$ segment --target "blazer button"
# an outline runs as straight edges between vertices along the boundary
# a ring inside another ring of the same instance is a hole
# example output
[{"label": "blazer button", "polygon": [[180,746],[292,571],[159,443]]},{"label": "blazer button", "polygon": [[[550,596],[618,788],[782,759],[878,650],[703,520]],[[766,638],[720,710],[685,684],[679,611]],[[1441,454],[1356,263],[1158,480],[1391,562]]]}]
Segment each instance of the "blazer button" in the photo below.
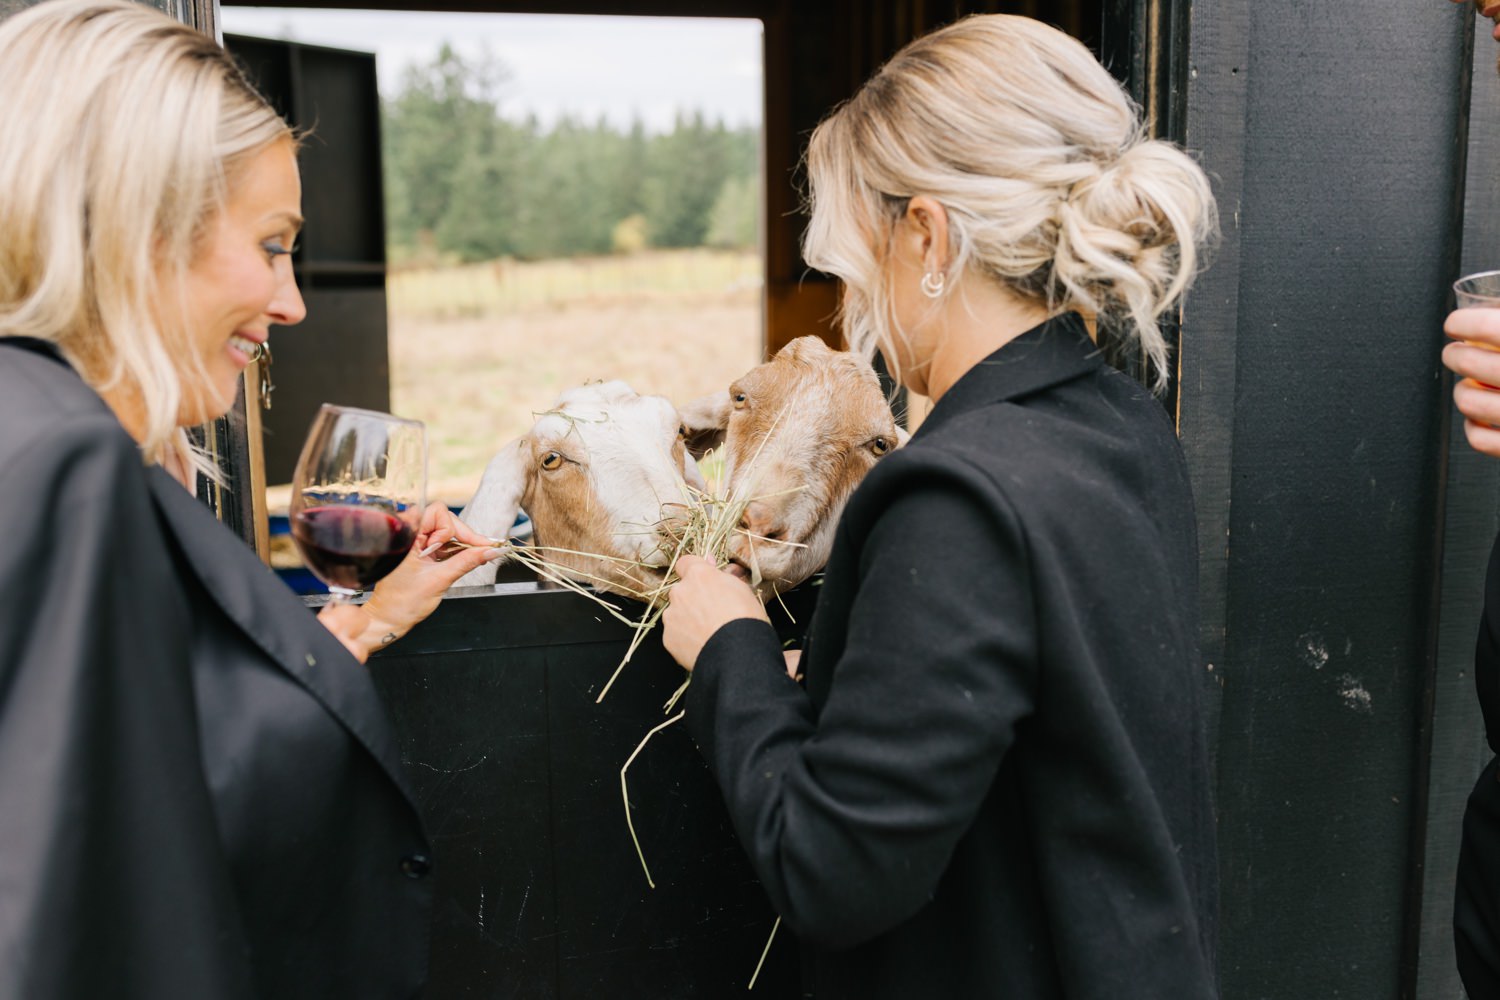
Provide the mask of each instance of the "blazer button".
[{"label": "blazer button", "polygon": [[400,869],[408,878],[417,879],[425,877],[430,873],[432,865],[430,858],[423,854],[418,853],[404,856],[400,862]]}]

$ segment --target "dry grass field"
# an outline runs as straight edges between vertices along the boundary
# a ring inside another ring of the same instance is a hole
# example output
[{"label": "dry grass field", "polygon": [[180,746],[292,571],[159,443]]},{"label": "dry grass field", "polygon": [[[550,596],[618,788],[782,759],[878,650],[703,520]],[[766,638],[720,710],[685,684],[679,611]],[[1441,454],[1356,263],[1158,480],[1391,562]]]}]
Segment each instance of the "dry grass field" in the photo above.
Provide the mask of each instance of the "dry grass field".
[{"label": "dry grass field", "polygon": [[392,410],[429,425],[431,497],[460,504],[469,498],[491,454],[531,425],[533,413],[547,409],[559,392],[590,380],[623,379],[639,392],[661,394],[679,403],[722,388],[759,361],[762,348],[761,265],[756,254],[696,250],[656,252],[627,257],[524,263],[511,262],[434,270],[402,270],[389,277]]}]

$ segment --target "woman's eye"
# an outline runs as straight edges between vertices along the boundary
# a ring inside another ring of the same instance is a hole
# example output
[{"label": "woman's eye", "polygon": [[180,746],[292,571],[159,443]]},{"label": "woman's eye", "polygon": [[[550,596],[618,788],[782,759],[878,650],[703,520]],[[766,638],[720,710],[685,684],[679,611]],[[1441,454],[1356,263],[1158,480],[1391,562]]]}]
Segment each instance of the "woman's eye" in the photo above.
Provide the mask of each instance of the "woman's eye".
[{"label": "woman's eye", "polygon": [[273,259],[278,256],[287,255],[294,253],[296,249],[296,245],[288,246],[278,240],[272,240],[262,244],[263,249],[269,258]]},{"label": "woman's eye", "polygon": [[875,438],[870,444],[872,452],[877,456],[881,456],[887,453],[890,449],[890,441],[886,438],[881,436]]},{"label": "woman's eye", "polygon": [[563,459],[559,452],[551,451],[544,455],[540,463],[542,468],[546,470],[554,470],[561,466]]}]

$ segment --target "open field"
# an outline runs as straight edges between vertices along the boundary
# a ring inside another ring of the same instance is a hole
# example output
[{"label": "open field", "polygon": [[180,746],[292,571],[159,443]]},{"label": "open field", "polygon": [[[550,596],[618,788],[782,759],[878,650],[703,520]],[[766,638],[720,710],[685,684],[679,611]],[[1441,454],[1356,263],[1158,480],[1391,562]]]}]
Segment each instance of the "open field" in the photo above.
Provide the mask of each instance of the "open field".
[{"label": "open field", "polygon": [[389,279],[392,408],[396,413],[425,421],[429,427],[431,496],[460,504],[470,496],[490,455],[531,425],[533,413],[547,409],[560,391],[590,380],[623,379],[639,392],[661,394],[679,403],[727,387],[730,381],[759,362],[763,344],[759,257],[754,254],[695,250],[654,252],[630,257],[527,263],[506,262],[440,270],[395,272]]}]

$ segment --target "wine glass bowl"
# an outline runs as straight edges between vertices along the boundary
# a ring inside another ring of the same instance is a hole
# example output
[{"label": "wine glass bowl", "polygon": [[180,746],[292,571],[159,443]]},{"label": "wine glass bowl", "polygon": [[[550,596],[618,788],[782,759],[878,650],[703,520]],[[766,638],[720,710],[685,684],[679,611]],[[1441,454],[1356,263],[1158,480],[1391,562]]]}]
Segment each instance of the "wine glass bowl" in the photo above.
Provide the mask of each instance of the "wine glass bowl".
[{"label": "wine glass bowl", "polygon": [[424,424],[380,412],[324,404],[314,419],[295,469],[289,512],[292,539],[308,568],[328,587],[336,602],[368,589],[398,565],[412,546],[425,504],[426,468],[426,440]]}]

